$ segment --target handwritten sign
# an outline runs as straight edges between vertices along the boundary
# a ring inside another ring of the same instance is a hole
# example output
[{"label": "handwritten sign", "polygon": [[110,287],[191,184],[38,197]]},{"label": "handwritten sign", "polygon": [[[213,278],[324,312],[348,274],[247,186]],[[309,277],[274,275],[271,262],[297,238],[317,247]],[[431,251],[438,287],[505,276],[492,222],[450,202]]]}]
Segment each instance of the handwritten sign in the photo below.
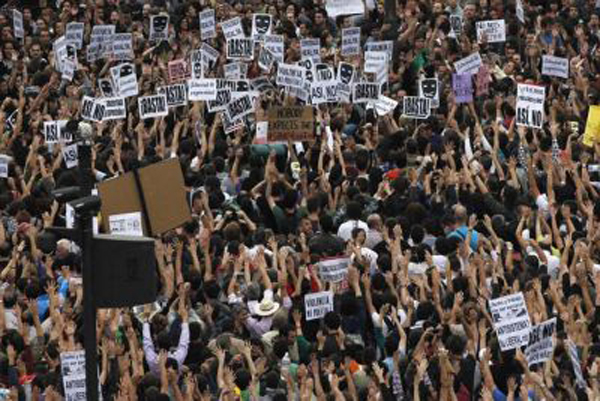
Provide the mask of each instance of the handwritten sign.
[{"label": "handwritten sign", "polygon": [[312,107],[308,106],[288,106],[284,107],[273,107],[268,109],[267,114],[269,126],[267,139],[269,143],[282,141],[286,142],[289,138],[292,142],[314,140],[314,117]]},{"label": "handwritten sign", "polygon": [[319,261],[319,276],[323,281],[336,283],[342,281],[346,278],[350,259],[345,257],[340,258],[336,258],[325,260]]},{"label": "handwritten sign", "polygon": [[482,60],[479,51],[455,62],[454,65],[457,73],[462,74],[476,74],[482,64]]},{"label": "handwritten sign", "polygon": [[529,366],[551,360],[555,344],[554,341],[554,334],[556,330],[556,318],[553,318],[531,328],[528,345],[525,351],[525,355],[527,359]]},{"label": "handwritten sign", "polygon": [[494,326],[502,352],[527,345],[529,341],[529,334],[531,327],[530,319],[523,295],[520,291],[519,293],[514,294],[490,300],[490,309]]},{"label": "handwritten sign", "polygon": [[485,40],[487,43],[491,43],[506,42],[506,30],[505,23],[504,19],[498,19],[496,20],[492,20],[480,21],[476,23],[477,34],[478,42],[481,43]]},{"label": "handwritten sign", "polygon": [[545,75],[558,77],[568,79],[569,75],[569,59],[565,58],[557,57],[549,55],[543,55],[542,60],[542,74]]},{"label": "handwritten sign", "polygon": [[304,298],[305,309],[305,313],[306,321],[316,320],[322,318],[329,312],[334,310],[334,303],[333,292],[329,291],[324,291],[316,293],[306,294]]},{"label": "handwritten sign", "polygon": [[524,84],[518,84],[517,90],[516,123],[519,126],[524,126],[536,128],[541,128],[544,121],[544,110],[545,88],[541,86]]},{"label": "handwritten sign", "polygon": [[361,31],[360,28],[343,28],[342,31],[342,43],[341,54],[345,57],[350,56],[354,56],[359,55],[361,50],[360,41],[360,35]]},{"label": "handwritten sign", "polygon": [[469,74],[453,74],[453,89],[455,97],[456,104],[468,103],[473,101],[473,93],[472,76]]}]

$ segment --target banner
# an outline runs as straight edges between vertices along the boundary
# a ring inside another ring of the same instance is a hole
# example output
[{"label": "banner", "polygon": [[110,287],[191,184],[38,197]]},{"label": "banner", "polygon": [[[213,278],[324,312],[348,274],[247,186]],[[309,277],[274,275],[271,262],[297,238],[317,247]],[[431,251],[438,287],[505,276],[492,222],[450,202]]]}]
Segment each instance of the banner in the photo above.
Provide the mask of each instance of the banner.
[{"label": "banner", "polygon": [[542,60],[542,74],[545,75],[558,77],[568,79],[569,75],[569,59],[547,55],[543,55]]},{"label": "banner", "polygon": [[431,110],[431,99],[422,97],[408,96],[404,96],[403,101],[403,112],[402,116],[406,118],[417,119],[426,119],[430,116]]},{"label": "banner", "polygon": [[217,91],[217,81],[214,79],[189,79],[188,82],[188,97],[190,101],[202,101],[215,100]]},{"label": "banner", "polygon": [[349,15],[364,14],[364,5],[362,0],[326,0],[326,10],[329,17],[334,19],[339,16],[344,15]]},{"label": "banner", "polygon": [[253,39],[247,38],[232,38],[227,40],[227,59],[240,60],[253,60],[254,43]]},{"label": "banner", "polygon": [[518,84],[517,93],[517,99],[516,122],[517,126],[524,126],[536,128],[541,128],[544,121],[544,110],[545,88],[541,86],[522,84]]},{"label": "banner", "polygon": [[334,310],[334,299],[333,292],[329,291],[324,291],[322,292],[306,294],[304,298],[305,310],[305,317],[306,321],[316,320],[322,318],[329,312]]},{"label": "banner", "polygon": [[121,97],[113,97],[111,98],[104,98],[100,100],[105,104],[105,109],[102,121],[126,119],[126,105],[125,98]]},{"label": "banner", "polygon": [[152,42],[159,42],[168,39],[169,31],[169,15],[163,14],[151,16],[151,20],[149,40]]},{"label": "banner", "polygon": [[262,38],[265,35],[271,34],[272,24],[272,16],[269,14],[253,14],[252,25],[252,37],[256,39]]},{"label": "banner", "polygon": [[277,73],[276,82],[277,86],[286,86],[299,88],[303,88],[305,69],[299,66],[295,66],[290,64],[279,64]]},{"label": "banner", "polygon": [[530,319],[523,295],[521,292],[514,294],[490,300],[490,309],[494,326],[502,352],[527,345],[529,341],[529,334],[531,327]]},{"label": "banner", "polygon": [[589,107],[586,125],[583,138],[583,144],[589,147],[593,147],[595,142],[600,142],[600,106],[594,105],[589,106]]},{"label": "banner", "polygon": [[468,103],[473,101],[473,95],[472,74],[453,74],[453,88],[455,99],[456,104]]},{"label": "banner", "polygon": [[345,257],[323,260],[318,263],[319,267],[319,276],[323,281],[336,283],[341,281],[345,279],[347,274],[350,258]]},{"label": "banner", "polygon": [[132,42],[132,34],[128,33],[113,34],[112,45],[112,56],[117,60],[131,60],[134,58],[134,54]]},{"label": "banner", "polygon": [[506,30],[504,18],[495,20],[480,21],[476,23],[477,35],[478,43],[482,43],[485,37],[487,43],[491,43],[506,42]]},{"label": "banner", "polygon": [[431,100],[431,108],[435,108],[439,107],[440,84],[437,78],[429,78],[421,77],[419,81],[419,97],[423,97],[427,98]]},{"label": "banner", "polygon": [[525,355],[529,366],[551,360],[555,344],[554,341],[554,334],[556,330],[556,318],[553,318],[533,327],[530,332],[529,341],[528,345],[525,351]]},{"label": "banner", "polygon": [[314,39],[303,39],[300,41],[301,51],[301,60],[308,59],[313,60],[313,63],[318,63],[321,61],[320,52],[320,39]]},{"label": "banner", "polygon": [[178,83],[187,79],[191,78],[190,64],[184,59],[179,59],[168,62],[168,80],[170,84]]},{"label": "banner", "polygon": [[375,101],[379,98],[380,92],[380,85],[376,83],[363,82],[359,82],[352,85],[352,92],[353,102],[358,103],[362,103],[366,102]]},{"label": "banner", "polygon": [[479,52],[477,52],[455,62],[453,63],[457,73],[462,74],[476,74],[482,64],[482,60]]},{"label": "banner", "polygon": [[199,13],[200,32],[202,40],[206,40],[217,37],[216,30],[215,13],[214,9],[207,9]]},{"label": "banner", "polygon": [[140,119],[144,119],[168,116],[168,109],[167,102],[165,94],[161,94],[157,95],[146,96],[138,98],[138,103],[139,113]]},{"label": "banner", "polygon": [[313,108],[309,106],[283,106],[281,107],[272,107],[267,110],[268,128],[268,133],[267,140],[269,143],[276,142],[286,142],[290,139],[292,142],[305,141],[310,141],[314,139],[314,121]]},{"label": "banner", "polygon": [[63,352],[60,354],[61,368],[65,397],[65,401],[77,401],[86,399],[86,382],[85,359],[85,354],[83,350],[78,351],[68,352]]},{"label": "banner", "polygon": [[360,43],[360,39],[361,29],[356,27],[354,28],[346,28],[342,29],[342,40],[341,55],[345,57],[349,56],[353,56],[360,55],[361,49]]},{"label": "banner", "polygon": [[[254,103],[250,95],[247,94],[232,100],[227,105],[225,110],[229,120],[233,122],[241,119],[247,115],[254,112]],[[216,99],[216,93],[215,96]]]},{"label": "banner", "polygon": [[221,27],[226,40],[234,38],[241,38],[245,37],[240,17],[235,17],[221,23]]}]

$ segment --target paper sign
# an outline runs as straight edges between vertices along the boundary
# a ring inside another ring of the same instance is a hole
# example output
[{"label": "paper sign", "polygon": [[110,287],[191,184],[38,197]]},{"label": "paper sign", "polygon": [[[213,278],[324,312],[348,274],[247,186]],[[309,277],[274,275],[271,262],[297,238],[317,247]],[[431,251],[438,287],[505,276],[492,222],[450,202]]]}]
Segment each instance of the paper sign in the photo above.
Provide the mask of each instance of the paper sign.
[{"label": "paper sign", "polygon": [[523,24],[525,24],[525,16],[522,0],[517,0],[516,5],[516,15],[519,21]]},{"label": "paper sign", "polygon": [[158,94],[165,94],[167,99],[167,103],[168,107],[177,107],[186,105],[188,103],[187,94],[187,85],[184,83],[180,83],[158,88]]},{"label": "paper sign", "polygon": [[51,144],[60,142],[67,143],[72,140],[71,135],[66,131],[66,127],[68,120],[59,120],[55,121],[44,121],[44,135],[46,144]]},{"label": "paper sign", "polygon": [[327,15],[331,18],[335,18],[342,15],[349,15],[364,14],[364,5],[362,0],[326,0],[326,7]]},{"label": "paper sign", "polygon": [[519,293],[506,296],[490,300],[490,309],[494,326],[502,352],[527,345],[529,341],[529,334],[531,326],[530,319],[523,295],[520,291]]},{"label": "paper sign", "polygon": [[191,72],[188,64],[185,59],[180,59],[176,60],[168,62],[168,78],[170,84],[176,83],[187,80],[189,78],[191,78]]},{"label": "paper sign", "polygon": [[190,52],[190,67],[191,65],[190,71],[191,79],[199,79],[203,78],[204,63],[203,60],[203,52],[200,50],[194,50]]},{"label": "paper sign", "polygon": [[370,41],[372,42],[367,42],[365,45],[365,52],[368,51],[384,51],[386,52],[388,56],[388,60],[392,60],[393,58],[393,50],[394,46],[393,41]]},{"label": "paper sign", "polygon": [[387,65],[388,61],[387,52],[383,51],[365,51],[365,59],[364,72],[371,73],[376,73]]},{"label": "paper sign", "polygon": [[462,74],[476,74],[482,64],[482,60],[479,51],[455,62],[454,65],[457,73]]},{"label": "paper sign", "polygon": [[103,120],[105,111],[105,106],[102,99],[96,99],[86,96],[84,96],[82,101],[80,114],[83,119],[92,121],[96,122],[100,122]]},{"label": "paper sign", "polygon": [[266,35],[263,39],[263,44],[264,48],[270,51],[274,56],[276,61],[280,63],[284,63],[284,54],[285,52],[284,39],[282,35]]},{"label": "paper sign", "polygon": [[547,55],[543,55],[542,60],[542,74],[545,75],[558,77],[568,79],[569,75],[569,59]]},{"label": "paper sign", "polygon": [[66,42],[74,46],[78,49],[81,49],[83,44],[84,31],[85,25],[81,22],[71,22],[67,24],[65,32],[65,38]]},{"label": "paper sign", "polygon": [[340,282],[346,278],[347,273],[350,260],[351,259],[344,257],[325,260],[319,261],[319,275],[322,280],[327,282],[331,282],[335,283]]},{"label": "paper sign", "polygon": [[236,99],[232,99],[226,107],[226,113],[231,121],[236,121],[246,116],[254,111],[254,104],[250,95],[246,94]]},{"label": "paper sign", "polygon": [[253,60],[254,43],[253,39],[247,38],[232,38],[227,40],[227,58],[235,60]]},{"label": "paper sign", "polygon": [[267,110],[268,122],[268,143],[292,140],[292,142],[303,141],[309,141],[314,140],[314,121],[313,108],[309,106],[288,106],[284,107],[272,107]]},{"label": "paper sign", "polygon": [[421,77],[419,81],[419,97],[423,97],[431,99],[431,108],[435,108],[439,107],[439,95],[440,93],[439,82],[437,78],[429,78]]},{"label": "paper sign", "polygon": [[481,43],[485,40],[490,43],[506,42],[506,30],[505,23],[504,19],[498,19],[496,20],[480,21],[476,23],[477,34],[478,42]]},{"label": "paper sign", "polygon": [[341,55],[345,57],[350,56],[354,56],[359,55],[361,50],[360,43],[360,38],[361,28],[348,28],[342,29],[342,42]]},{"label": "paper sign", "polygon": [[221,27],[226,40],[233,38],[241,38],[245,37],[240,17],[235,17],[221,23]]},{"label": "paper sign", "polygon": [[539,363],[542,363],[551,359],[555,344],[554,343],[554,334],[556,330],[556,318],[552,318],[532,328],[530,332],[529,341],[528,345],[525,351],[525,355],[527,359],[529,366]]},{"label": "paper sign", "polygon": [[78,166],[78,151],[77,144],[73,144],[62,148],[62,156],[65,162],[67,170]]},{"label": "paper sign", "polygon": [[159,42],[168,39],[169,31],[169,15],[163,14],[151,16],[150,36],[149,37],[150,41],[155,42]]},{"label": "paper sign", "polygon": [[203,42],[200,49],[201,51],[201,57],[204,69],[211,68],[215,64],[217,60],[220,55],[220,52],[209,45]]},{"label": "paper sign", "polygon": [[90,40],[90,44],[87,49],[88,53],[88,61],[92,62],[99,58],[111,56],[112,52],[112,38],[115,33],[116,28],[115,25],[97,25],[92,28]]},{"label": "paper sign", "polygon": [[121,97],[114,97],[112,98],[105,98],[101,100],[104,102],[105,108],[105,113],[104,111],[103,121],[125,119],[126,117],[126,105],[125,98]]},{"label": "paper sign", "polygon": [[381,94],[379,98],[375,103],[375,109],[378,115],[382,116],[386,115],[391,112],[394,111],[398,104],[399,103],[395,100]]},{"label": "paper sign", "polygon": [[591,105],[589,108],[586,125],[583,138],[583,144],[589,147],[593,147],[595,142],[600,142],[600,106],[595,105]]},{"label": "paper sign", "polygon": [[232,80],[245,79],[247,74],[247,64],[240,62],[236,62],[232,63],[229,63],[224,66],[224,75],[226,80]]},{"label": "paper sign", "polygon": [[138,98],[138,107],[140,119],[144,119],[168,116],[168,109],[167,102],[165,93],[159,95],[154,95],[142,97]]},{"label": "paper sign", "polygon": [[139,91],[136,72],[135,67],[132,63],[125,63],[118,66],[111,68],[111,74],[113,77],[113,81],[117,83],[117,91],[120,96],[126,97],[137,96]]},{"label": "paper sign", "polygon": [[272,67],[276,60],[275,57],[271,51],[264,47],[262,47],[259,54],[258,60],[258,64],[262,71],[270,71]]},{"label": "paper sign", "polygon": [[79,351],[65,352],[60,353],[62,379],[63,377],[63,385],[66,401],[77,400],[83,400],[87,399],[86,385],[85,354],[83,350]]},{"label": "paper sign", "polygon": [[134,212],[130,213],[126,213],[113,215],[109,216],[109,221],[110,233],[114,235],[133,236],[144,236],[142,225],[142,217],[140,212]]},{"label": "paper sign", "polygon": [[216,30],[215,13],[214,9],[207,9],[199,13],[200,32],[202,40],[206,40],[217,37]]},{"label": "paper sign", "polygon": [[288,64],[278,64],[278,70],[276,80],[276,84],[279,86],[287,86],[291,87],[302,88],[304,81],[305,69],[301,67]]},{"label": "paper sign", "polygon": [[366,102],[375,101],[379,98],[380,92],[380,85],[375,83],[362,82],[352,84],[352,92],[353,102],[358,103],[362,103]]},{"label": "paper sign", "polygon": [[422,97],[406,96],[403,99],[403,112],[402,116],[406,118],[419,119],[426,119],[430,116],[431,106],[431,99]]},{"label": "paper sign", "polygon": [[338,83],[334,80],[330,80],[328,81],[319,81],[311,83],[311,103],[314,105],[330,102],[338,102],[337,87]]},{"label": "paper sign", "polygon": [[14,36],[15,38],[24,39],[24,33],[23,16],[21,12],[15,9],[13,9],[13,28]]},{"label": "paper sign", "polygon": [[272,25],[272,16],[268,14],[253,14],[252,25],[252,37],[256,39],[261,38],[265,35],[269,35],[271,33]]},{"label": "paper sign", "polygon": [[215,79],[192,79],[188,81],[188,96],[190,101],[197,101],[216,100],[217,84]]},{"label": "paper sign", "polygon": [[516,122],[517,126],[524,126],[536,128],[541,128],[544,121],[544,110],[545,88],[541,86],[522,84],[518,84],[517,91]]},{"label": "paper sign", "polygon": [[116,95],[116,91],[113,84],[112,79],[108,78],[100,78],[98,81],[98,86],[100,90],[102,97],[112,97]]},{"label": "paper sign", "polygon": [[480,68],[475,77],[476,81],[476,96],[478,97],[487,95],[489,92],[489,84],[491,81],[488,65],[483,64]]},{"label": "paper sign", "polygon": [[317,81],[331,81],[335,79],[335,76],[333,68],[327,64],[321,63],[320,63],[315,66],[316,80]]},{"label": "paper sign", "polygon": [[455,101],[457,104],[468,103],[473,101],[473,95],[472,78],[471,74],[453,74],[453,89],[455,97]]},{"label": "paper sign", "polygon": [[0,155],[0,178],[8,178],[8,174],[9,160],[5,155]]},{"label": "paper sign", "polygon": [[134,54],[132,42],[132,34],[128,33],[121,33],[113,35],[112,52],[113,57],[118,60],[130,60],[134,58]]},{"label": "paper sign", "polygon": [[227,105],[231,100],[231,89],[218,89],[216,95],[216,99],[208,101],[208,111],[212,113],[213,112],[224,111]]},{"label": "paper sign", "polygon": [[567,338],[566,342],[566,346],[572,363],[576,381],[577,387],[585,388],[586,382],[583,376],[581,364],[577,350],[577,348],[573,341]]},{"label": "paper sign", "polygon": [[301,60],[307,59],[311,59],[314,63],[318,63],[321,61],[320,52],[320,39],[314,39],[303,39],[300,41],[301,51]]},{"label": "paper sign", "polygon": [[455,37],[459,37],[462,33],[463,20],[461,15],[460,15],[453,14],[449,16],[449,20],[451,28],[451,32],[450,32],[449,36],[453,33]]},{"label": "paper sign", "polygon": [[329,312],[334,310],[334,303],[333,292],[329,291],[324,291],[322,292],[306,294],[304,298],[305,310],[305,315],[306,321],[316,320],[322,318]]}]

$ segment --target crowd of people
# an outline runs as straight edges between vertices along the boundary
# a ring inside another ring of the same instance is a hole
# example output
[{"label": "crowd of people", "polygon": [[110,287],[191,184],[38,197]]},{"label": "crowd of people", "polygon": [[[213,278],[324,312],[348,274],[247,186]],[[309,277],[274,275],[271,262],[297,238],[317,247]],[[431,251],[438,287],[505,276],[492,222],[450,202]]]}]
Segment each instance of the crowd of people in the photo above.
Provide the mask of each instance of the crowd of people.
[{"label": "crowd of people", "polygon": [[[73,400],[64,356],[84,349],[81,245],[62,237],[52,248],[42,244],[49,227],[67,225],[66,205],[55,200],[54,190],[80,184],[78,171],[63,153],[69,142],[49,140],[47,125],[54,121],[94,120],[82,107],[84,96],[100,100],[115,81],[111,68],[130,61],[139,87],[137,95],[125,97],[125,118],[84,122],[93,128],[93,170],[96,184],[170,157],[179,159],[192,218],[184,224],[154,239],[159,293],[155,304],[97,311],[99,378],[103,400],[270,400],[495,400],[600,400],[600,125],[591,124],[591,107],[600,103],[600,4],[593,0],[362,0],[363,13],[329,15],[343,7],[355,9],[357,1],[309,0],[23,0],[6,2],[0,11],[0,400]],[[271,15],[270,34],[283,36],[284,51],[272,65],[258,65],[265,38],[256,36],[252,60],[243,60],[234,80],[252,82],[262,77],[252,113],[233,123],[224,109],[213,111],[208,101],[187,101],[160,117],[141,119],[137,98],[153,95],[169,83],[169,62],[191,59],[192,52],[209,44],[219,55],[203,65],[203,77],[225,80],[228,50],[222,22],[240,17],[244,37],[251,38],[254,13]],[[343,62],[354,66],[354,82],[377,82],[392,108],[383,111],[374,103],[343,98],[314,105],[298,91],[277,84],[278,67],[302,63],[302,39],[319,39],[319,62],[337,72]],[[265,143],[258,137],[271,109],[284,105],[313,106],[314,134],[304,142]],[[132,33],[132,55],[129,60],[92,52],[91,30],[98,25],[113,25],[115,34]],[[520,83],[544,87],[543,118],[538,127],[518,122],[517,90]],[[426,119],[413,119],[403,111],[404,96],[422,97],[422,79],[434,79],[438,96]],[[478,52],[482,64],[472,77],[472,100],[464,101],[455,91],[456,62]],[[365,48],[371,43],[392,43],[384,75],[366,72]],[[537,361],[532,360],[533,328],[548,322],[550,347]],[[353,26],[360,29],[360,53],[342,55],[342,33]],[[83,23],[82,46],[61,52],[68,24]],[[478,21],[504,20],[504,41],[478,34]],[[566,78],[542,72],[544,55],[568,60]],[[213,9],[217,28],[214,37],[202,38],[199,14]],[[525,335],[505,340],[512,329],[504,318],[524,322]],[[514,309],[497,313],[498,299],[515,299]],[[166,38],[151,41],[151,31],[166,27]],[[153,16],[169,16],[153,28]]]}]

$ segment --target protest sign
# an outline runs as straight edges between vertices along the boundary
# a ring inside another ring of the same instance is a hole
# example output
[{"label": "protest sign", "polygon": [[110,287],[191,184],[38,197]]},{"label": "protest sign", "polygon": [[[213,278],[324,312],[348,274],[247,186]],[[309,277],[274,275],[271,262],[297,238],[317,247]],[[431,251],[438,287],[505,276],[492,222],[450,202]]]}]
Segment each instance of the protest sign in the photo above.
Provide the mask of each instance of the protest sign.
[{"label": "protest sign", "polygon": [[340,62],[338,66],[337,78],[338,82],[349,85],[353,82],[354,78],[355,68],[352,64]]},{"label": "protest sign", "polygon": [[316,80],[317,81],[330,81],[335,79],[335,76],[333,68],[330,65],[322,63],[320,63],[315,66]]},{"label": "protest sign", "polygon": [[542,60],[542,74],[545,75],[558,77],[568,79],[569,75],[569,59],[567,58],[557,57],[549,55],[543,55]]},{"label": "protest sign", "polygon": [[492,20],[480,21],[476,23],[477,35],[478,42],[481,43],[485,40],[487,43],[491,43],[506,42],[506,30],[505,23],[504,19],[498,19],[496,20]]},{"label": "protest sign", "polygon": [[431,99],[422,97],[408,96],[404,96],[403,101],[403,112],[402,116],[406,118],[417,119],[425,119],[430,116],[431,108]]},{"label": "protest sign", "polygon": [[184,83],[179,83],[158,88],[158,94],[165,94],[167,99],[167,103],[168,107],[177,107],[186,105],[188,103],[187,94],[187,85]]},{"label": "protest sign", "polygon": [[63,385],[65,397],[65,401],[74,401],[87,399],[86,394],[86,386],[85,355],[84,350],[79,351],[65,352],[60,353],[61,370],[63,381]]},{"label": "protest sign", "polygon": [[449,20],[451,28],[451,33],[454,33],[454,37],[459,37],[462,33],[463,19],[461,15],[453,14],[449,15]]},{"label": "protest sign", "polygon": [[284,63],[284,51],[285,53],[284,39],[282,35],[266,35],[263,39],[263,44],[264,48],[270,51],[273,55],[276,61],[280,63]]},{"label": "protest sign", "polygon": [[472,74],[453,74],[453,89],[456,103],[459,104],[473,102]]},{"label": "protest sign", "polygon": [[576,346],[571,339],[566,339],[566,346],[568,350],[569,356],[572,363],[574,373],[577,386],[585,388],[586,382],[583,376],[581,364],[577,350],[577,346]]},{"label": "protest sign", "polygon": [[134,212],[130,213],[126,213],[110,215],[109,218],[109,222],[110,234],[114,235],[133,236],[144,236],[142,222],[142,217],[140,212]]},{"label": "protest sign", "polygon": [[188,82],[188,97],[190,101],[200,101],[215,100],[217,91],[217,81],[214,79],[189,79]]},{"label": "protest sign", "polygon": [[204,69],[210,68],[215,64],[217,60],[220,55],[220,52],[209,45],[203,42],[200,49],[201,51],[201,58],[203,65]]},{"label": "protest sign", "polygon": [[342,29],[342,40],[341,55],[345,57],[350,56],[354,56],[359,55],[361,50],[360,43],[360,36],[361,30],[357,27],[352,28],[346,28]]},{"label": "protest sign", "polygon": [[157,15],[151,16],[150,32],[149,38],[151,42],[159,42],[163,40],[167,40],[169,33],[169,15],[165,14],[161,14]]},{"label": "protest sign", "polygon": [[191,73],[189,65],[185,59],[180,59],[176,60],[168,62],[168,79],[170,84],[176,83],[187,80],[187,79],[191,78]]},{"label": "protest sign", "polygon": [[431,100],[431,108],[435,108],[439,107],[440,84],[437,78],[429,78],[421,77],[419,81],[419,97],[423,97],[427,98]]},{"label": "protest sign", "polygon": [[65,163],[67,170],[78,166],[78,149],[77,144],[71,144],[73,145],[66,146],[62,148],[62,157]]},{"label": "protest sign", "polygon": [[115,33],[116,28],[115,25],[97,25],[92,28],[90,40],[90,44],[87,49],[88,52],[87,57],[88,61],[92,62],[99,58],[111,56],[112,52],[112,38]]},{"label": "protest sign", "polygon": [[[227,105],[225,110],[228,117],[231,121],[236,121],[240,119],[253,112],[254,112],[254,104],[250,95],[248,94],[232,99]],[[216,99],[216,93],[215,96]]]},{"label": "protest sign", "polygon": [[126,97],[137,96],[139,92],[137,77],[134,64],[130,63],[125,63],[118,66],[110,68],[111,74],[113,77],[113,81],[117,83],[117,91],[120,96]]},{"label": "protest sign", "polygon": [[330,80],[328,81],[319,81],[311,83],[311,103],[314,105],[330,102],[338,102],[337,91],[337,87],[338,83],[334,80]]},{"label": "protest sign", "polygon": [[101,100],[105,104],[105,109],[103,117],[103,121],[125,119],[126,117],[126,105],[125,98],[121,97],[115,97],[111,98],[105,98]]},{"label": "protest sign", "polygon": [[207,40],[216,37],[216,30],[215,13],[215,9],[209,8],[199,13],[200,33],[202,40]]},{"label": "protest sign", "polygon": [[305,310],[305,315],[306,321],[316,320],[322,318],[329,312],[334,310],[334,305],[333,292],[329,291],[322,291],[322,292],[306,294],[304,298]]},{"label": "protest sign", "polygon": [[272,16],[268,14],[253,14],[252,25],[252,37],[256,39],[262,38],[264,35],[268,35],[271,33],[272,23]]},{"label": "protest sign", "polygon": [[269,124],[268,135],[268,142],[271,143],[281,141],[287,142],[288,139],[293,142],[300,141],[309,141],[314,139],[314,117],[312,107],[308,106],[288,106],[284,107],[272,107],[267,110],[267,116]]},{"label": "protest sign", "polygon": [[524,84],[518,84],[517,91],[517,99],[516,122],[517,126],[524,126],[536,128],[541,128],[544,121],[544,110],[545,88],[541,86]]},{"label": "protest sign", "polygon": [[4,155],[0,155],[0,178],[8,178],[9,159]]},{"label": "protest sign", "polygon": [[227,40],[227,59],[240,60],[252,60],[253,58],[254,43],[253,39],[247,38],[232,38]]},{"label": "protest sign", "polygon": [[98,81],[98,86],[100,90],[102,97],[112,97],[116,95],[116,91],[114,87],[113,82],[111,78],[100,78]]},{"label": "protest sign", "polygon": [[299,88],[303,88],[305,69],[301,67],[288,64],[279,64],[277,73],[276,82],[277,86],[286,86]]},{"label": "protest sign", "polygon": [[519,21],[523,24],[525,24],[525,15],[522,0],[517,0],[516,5],[516,15]]},{"label": "protest sign", "polygon": [[61,142],[66,143],[70,142],[72,140],[71,135],[67,132],[66,127],[68,120],[57,120],[55,121],[44,121],[44,133],[45,143],[50,144]]},{"label": "protest sign", "polygon": [[83,45],[84,31],[85,25],[81,22],[71,22],[66,25],[65,38],[66,42],[74,46],[78,49],[81,49]]},{"label": "protest sign", "polygon": [[359,82],[352,85],[352,92],[353,102],[357,103],[361,103],[375,101],[379,98],[381,88],[379,84],[375,83],[365,82]]},{"label": "protest sign", "polygon": [[240,17],[235,17],[221,23],[220,25],[221,27],[226,40],[233,38],[241,38],[245,37]]},{"label": "protest sign", "polygon": [[321,61],[320,52],[320,39],[316,39],[310,38],[312,39],[303,39],[300,41],[301,51],[301,60],[308,59],[313,60],[313,63],[318,63]]},{"label": "protest sign", "polygon": [[394,46],[393,41],[372,41],[365,44],[365,51],[386,51],[389,61],[393,59],[393,50]]},{"label": "protest sign", "polygon": [[261,47],[261,48],[258,59],[258,64],[262,71],[270,71],[272,67],[275,62],[275,57],[271,51],[264,47]]},{"label": "protest sign", "polygon": [[194,50],[190,52],[190,73],[191,79],[199,79],[203,78],[204,63],[203,60],[203,52],[200,50]]},{"label": "protest sign", "polygon": [[539,363],[542,363],[551,359],[555,344],[553,336],[556,330],[556,318],[553,318],[533,327],[530,332],[529,341],[528,345],[525,351],[525,355],[527,359],[529,366]]},{"label": "protest sign", "polygon": [[140,119],[144,119],[168,116],[168,109],[166,95],[164,94],[160,94],[158,95],[154,95],[146,96],[138,98],[138,105],[139,115]]},{"label": "protest sign", "polygon": [[112,56],[117,60],[130,60],[134,58],[134,54],[132,42],[132,34],[128,33],[113,34],[112,47]]},{"label": "protest sign", "polygon": [[376,111],[379,116],[383,116],[395,110],[398,104],[396,100],[390,98],[384,95],[380,95],[380,96],[374,105]]},{"label": "protest sign", "polygon": [[212,113],[213,112],[224,111],[227,105],[231,100],[231,89],[217,89],[216,99],[208,101],[208,111]]},{"label": "protest sign", "polygon": [[590,105],[588,112],[586,126],[583,137],[583,144],[589,147],[593,147],[596,142],[600,142],[600,106],[596,105]]},{"label": "protest sign", "polygon": [[489,93],[489,84],[491,81],[488,65],[482,64],[477,73],[475,78],[476,88],[476,96],[478,97],[486,95]]},{"label": "protest sign", "polygon": [[13,31],[14,37],[20,39],[24,39],[24,34],[25,34],[23,22],[23,16],[21,12],[15,9],[14,8],[12,13],[13,21]]},{"label": "protest sign", "polygon": [[105,109],[105,105],[101,99],[95,99],[84,95],[81,105],[81,117],[86,120],[90,120],[95,122],[99,122],[103,120],[104,116]]},{"label": "protest sign", "polygon": [[342,15],[347,15],[364,14],[364,5],[362,0],[326,0],[326,7],[327,15],[331,18],[335,18]]},{"label": "protest sign", "polygon": [[477,52],[455,62],[453,63],[457,73],[462,74],[476,74],[482,64],[482,60],[479,52]]},{"label": "protest sign", "polygon": [[323,260],[318,263],[319,267],[319,276],[323,281],[336,283],[341,281],[345,279],[347,274],[350,259],[346,257],[341,257],[339,258],[335,258]]},{"label": "protest sign", "polygon": [[363,70],[367,73],[377,73],[381,68],[386,66],[388,62],[387,52],[383,51],[365,51],[365,62]]},{"label": "protest sign", "polygon": [[523,295],[520,291],[519,293],[513,294],[490,300],[490,309],[494,327],[496,331],[500,347],[502,351],[508,351],[528,344],[531,325],[530,320]]},{"label": "protest sign", "polygon": [[224,75],[226,80],[232,80],[245,79],[247,74],[247,64],[240,62],[236,62],[232,63],[229,63],[224,66]]}]

